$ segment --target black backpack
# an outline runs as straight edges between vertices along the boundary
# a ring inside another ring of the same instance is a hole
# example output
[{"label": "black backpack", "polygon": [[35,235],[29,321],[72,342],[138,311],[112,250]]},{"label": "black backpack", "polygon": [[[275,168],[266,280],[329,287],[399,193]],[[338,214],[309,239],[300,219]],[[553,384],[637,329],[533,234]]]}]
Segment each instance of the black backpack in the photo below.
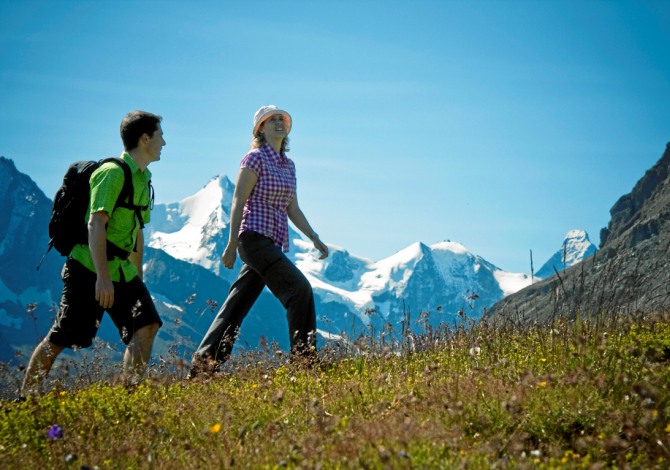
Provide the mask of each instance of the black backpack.
[{"label": "black backpack", "polygon": [[[90,198],[90,178],[93,172],[105,162],[114,162],[124,170],[124,183],[114,208],[123,207],[134,210],[140,224],[140,228],[144,228],[144,221],[140,213],[149,207],[133,205],[134,195],[131,172],[127,163],[120,158],[107,158],[97,161],[79,161],[71,164],[65,174],[61,187],[57,190],[54,200],[48,227],[48,231],[50,239],[47,250],[37,267],[38,271],[44,257],[54,247],[62,256],[69,256],[75,244],[88,244],[88,230],[85,216],[89,206]],[[127,259],[130,253],[107,241],[107,254],[109,259],[116,257]],[[153,188],[150,181],[149,186],[151,197],[153,203]]]}]

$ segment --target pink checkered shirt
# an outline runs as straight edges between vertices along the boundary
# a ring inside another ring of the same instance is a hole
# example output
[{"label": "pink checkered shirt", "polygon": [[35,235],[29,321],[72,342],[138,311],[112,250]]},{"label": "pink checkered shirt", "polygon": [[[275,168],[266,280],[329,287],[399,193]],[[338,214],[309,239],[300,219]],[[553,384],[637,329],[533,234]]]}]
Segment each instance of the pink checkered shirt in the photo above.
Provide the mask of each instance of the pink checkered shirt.
[{"label": "pink checkered shirt", "polygon": [[241,162],[240,167],[249,169],[258,175],[258,180],[244,207],[239,234],[248,231],[254,231],[269,237],[285,252],[289,251],[287,207],[296,195],[296,175],[294,163],[285,154],[279,155],[269,144],[260,148],[254,149],[245,155]]}]

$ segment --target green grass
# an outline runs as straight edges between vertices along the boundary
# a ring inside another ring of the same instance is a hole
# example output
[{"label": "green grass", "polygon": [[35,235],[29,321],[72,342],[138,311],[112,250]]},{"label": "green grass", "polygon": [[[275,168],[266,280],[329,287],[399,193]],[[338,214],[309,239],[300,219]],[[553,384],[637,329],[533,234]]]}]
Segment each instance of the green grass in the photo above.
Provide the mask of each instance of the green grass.
[{"label": "green grass", "polygon": [[[181,372],[152,371],[147,381],[131,391],[108,380],[82,387],[58,388],[23,403],[3,402],[0,412],[0,468],[295,468],[669,468],[670,457],[670,316],[666,314],[634,319],[558,321],[553,325],[528,328],[479,322],[466,329],[435,330],[414,338],[411,350],[407,338],[398,344],[376,343],[368,337],[359,342],[363,352],[356,354],[324,348],[320,365],[312,369],[282,362],[275,356],[240,359],[219,377],[191,382],[180,379]],[[62,437],[50,438],[47,433],[54,424],[62,427]]]}]

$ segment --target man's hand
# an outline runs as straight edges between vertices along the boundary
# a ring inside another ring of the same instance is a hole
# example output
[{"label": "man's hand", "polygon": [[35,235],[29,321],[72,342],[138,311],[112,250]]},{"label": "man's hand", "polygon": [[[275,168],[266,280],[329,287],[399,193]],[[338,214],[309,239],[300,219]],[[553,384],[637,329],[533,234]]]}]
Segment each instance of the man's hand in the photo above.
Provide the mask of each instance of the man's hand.
[{"label": "man's hand", "polygon": [[97,277],[95,288],[95,297],[101,306],[106,309],[112,307],[114,300],[114,287],[109,274],[106,250],[106,225],[109,220],[108,214],[103,211],[92,213],[88,223],[89,241],[89,245]]},{"label": "man's hand", "polygon": [[107,309],[112,307],[114,303],[114,287],[112,282],[108,276],[98,276],[96,281],[95,290],[95,298],[103,308]]}]

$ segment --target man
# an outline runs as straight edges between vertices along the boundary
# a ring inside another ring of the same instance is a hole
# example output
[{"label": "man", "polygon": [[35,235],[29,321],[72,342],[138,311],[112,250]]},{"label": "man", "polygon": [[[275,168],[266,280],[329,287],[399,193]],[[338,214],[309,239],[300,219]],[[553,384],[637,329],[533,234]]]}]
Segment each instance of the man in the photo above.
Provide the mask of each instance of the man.
[{"label": "man", "polygon": [[19,396],[37,393],[41,381],[49,372],[55,360],[64,348],[83,348],[91,346],[105,311],[110,315],[127,347],[123,361],[124,380],[128,383],[137,383],[144,374],[156,334],[162,323],[143,280],[142,261],[144,239],[141,226],[149,220],[151,196],[149,164],[160,159],[162,147],[166,145],[160,123],[163,117],[141,111],[131,111],[121,121],[120,132],[125,150],[121,157],[131,170],[134,197],[130,204],[136,207],[124,207],[116,205],[125,179],[123,169],[114,162],[103,163],[92,175],[90,181],[90,203],[87,215],[89,243],[75,245],[63,268],[62,275],[64,287],[57,317],[47,336],[36,348],[31,357]]}]

